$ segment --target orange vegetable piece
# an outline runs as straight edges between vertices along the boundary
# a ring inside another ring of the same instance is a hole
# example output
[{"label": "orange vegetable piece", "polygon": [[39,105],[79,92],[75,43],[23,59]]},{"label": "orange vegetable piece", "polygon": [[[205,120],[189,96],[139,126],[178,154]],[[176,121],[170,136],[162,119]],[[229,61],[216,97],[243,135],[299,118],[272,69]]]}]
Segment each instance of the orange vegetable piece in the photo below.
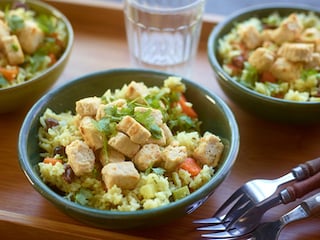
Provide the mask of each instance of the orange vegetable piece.
[{"label": "orange vegetable piece", "polygon": [[50,65],[54,65],[52,64],[56,63],[57,60],[55,55],[52,53],[51,53],[47,56],[49,56],[51,61],[50,60]]},{"label": "orange vegetable piece", "polygon": [[11,82],[17,77],[19,70],[19,68],[18,67],[14,67],[9,69],[8,68],[4,68],[0,67],[0,73],[2,74],[4,78],[10,82]]},{"label": "orange vegetable piece", "polygon": [[179,103],[181,107],[183,112],[187,115],[192,118],[197,118],[198,115],[197,114],[192,107],[190,107],[187,103],[186,98],[182,95],[181,94],[179,101]]},{"label": "orange vegetable piece", "polygon": [[273,73],[267,72],[263,72],[261,75],[260,81],[263,82],[269,82],[274,83],[276,82],[276,78],[271,74]]},{"label": "orange vegetable piece", "polygon": [[54,165],[58,162],[62,163],[62,160],[60,159],[47,157],[42,161],[47,164],[51,164]]},{"label": "orange vegetable piece", "polygon": [[189,172],[190,173],[192,177],[196,176],[200,173],[201,169],[201,168],[196,161],[192,158],[189,157],[187,158],[180,164],[180,168],[185,170]]}]

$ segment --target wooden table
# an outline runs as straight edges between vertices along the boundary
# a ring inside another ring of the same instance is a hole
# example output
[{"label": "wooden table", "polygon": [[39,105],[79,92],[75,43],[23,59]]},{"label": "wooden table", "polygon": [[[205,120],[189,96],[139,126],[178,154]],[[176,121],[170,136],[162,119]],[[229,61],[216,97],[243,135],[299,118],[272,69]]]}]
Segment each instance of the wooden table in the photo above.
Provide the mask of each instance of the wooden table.
[{"label": "wooden table", "polygon": [[[217,16],[205,16],[200,46],[192,78],[224,99],[233,111],[238,121],[241,137],[241,145],[238,158],[230,175],[202,207],[191,214],[162,226],[139,230],[109,231],[88,227],[62,213],[32,188],[30,184],[19,167],[17,153],[17,140],[20,127],[29,106],[16,112],[0,115],[0,172],[0,229],[1,239],[126,239],[201,239],[199,232],[195,231],[192,221],[196,219],[209,217],[232,193],[236,189],[245,182],[254,178],[275,178],[286,173],[300,163],[320,155],[319,141],[320,133],[320,126],[293,126],[269,122],[255,117],[245,112],[239,108],[225,96],[216,82],[206,54],[206,42],[210,31],[221,18]],[[121,6],[104,2],[87,1],[88,6],[82,1],[73,1],[48,1],[65,13],[73,25],[75,33],[75,42],[71,58],[62,76],[54,87],[84,74],[99,70],[130,66]],[[319,220],[317,216],[287,226],[280,235],[280,239],[301,240],[320,239]],[[266,219],[275,219],[296,204],[290,204],[273,209],[266,214]]]}]

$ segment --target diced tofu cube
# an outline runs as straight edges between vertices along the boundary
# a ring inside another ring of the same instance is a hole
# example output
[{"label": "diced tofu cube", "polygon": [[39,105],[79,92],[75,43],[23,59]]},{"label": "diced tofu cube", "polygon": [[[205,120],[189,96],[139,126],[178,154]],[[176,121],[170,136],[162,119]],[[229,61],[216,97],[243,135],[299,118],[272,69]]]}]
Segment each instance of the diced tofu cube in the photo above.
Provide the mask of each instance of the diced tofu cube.
[{"label": "diced tofu cube", "polygon": [[[169,144],[171,143],[173,139],[173,135],[170,128],[168,127],[166,123],[165,123],[161,125],[162,131],[163,129],[163,134],[165,138],[165,144]],[[163,146],[160,144],[159,144],[159,145]]]},{"label": "diced tofu cube", "polygon": [[144,171],[148,169],[150,167],[155,166],[161,162],[161,150],[159,145],[155,144],[145,144],[147,145],[143,145],[142,147],[133,159],[133,161],[135,165],[140,171]]},{"label": "diced tofu cube", "polygon": [[[8,27],[7,24],[4,23],[1,19],[0,17],[0,51],[3,47],[3,45],[2,38],[5,37],[6,37],[10,35],[10,32]],[[1,14],[1,10],[0,12]]]},{"label": "diced tofu cube", "polygon": [[135,100],[138,102],[143,102],[143,98],[148,94],[148,89],[145,85],[144,83],[140,82],[138,83],[134,81],[132,81],[128,86],[125,94],[125,98],[131,100]]},{"label": "diced tofu cube", "polygon": [[261,72],[268,71],[275,59],[274,53],[266,48],[264,48],[261,47],[253,51],[248,60],[250,64],[256,68],[258,72]]},{"label": "diced tofu cube", "polygon": [[8,36],[2,37],[2,41],[5,53],[7,58],[10,65],[15,65],[22,64],[24,61],[24,54],[22,50],[21,46],[18,39],[16,35],[11,35],[13,36]]},{"label": "diced tofu cube", "polygon": [[140,176],[138,172],[135,168],[133,163],[129,161],[125,162],[110,163],[108,164],[103,167],[101,172],[102,174],[102,178],[105,184],[108,189],[112,188],[115,185],[122,189],[130,189],[128,190],[134,189],[138,182],[139,182]]},{"label": "diced tofu cube", "polygon": [[291,42],[295,40],[301,33],[303,29],[302,25],[297,15],[295,14],[291,14],[288,18],[284,20],[278,28],[273,31],[272,36],[272,40],[278,44],[281,44],[285,42]]},{"label": "diced tofu cube", "polygon": [[155,109],[144,107],[142,107],[138,106],[140,107],[135,107],[134,112],[139,112],[144,113],[150,111],[150,113],[156,124],[160,125],[159,126],[163,124],[163,116],[161,111],[157,109]]},{"label": "diced tofu cube", "polygon": [[130,139],[126,134],[119,132],[117,134],[109,139],[108,144],[116,150],[128,157],[131,158],[133,158],[140,148],[140,145],[133,142]]},{"label": "diced tofu cube", "polygon": [[76,176],[80,176],[86,173],[90,173],[93,170],[95,161],[95,156],[93,150],[89,148],[89,146],[84,142],[80,140],[76,140],[67,145],[65,150],[68,158],[68,162]]},{"label": "diced tofu cube", "polygon": [[246,47],[250,49],[254,49],[261,45],[261,39],[260,34],[256,28],[255,26],[249,25],[245,27],[239,29],[239,33],[241,40],[246,46]]},{"label": "diced tofu cube", "polygon": [[163,161],[164,168],[168,171],[174,171],[180,163],[181,164],[187,157],[187,149],[185,146],[167,145],[169,146],[165,147],[161,154],[161,157]]},{"label": "diced tofu cube", "polygon": [[262,42],[263,40],[262,46],[267,42],[272,42],[272,35],[274,30],[270,29],[263,29],[261,32],[260,37],[261,35]]},{"label": "diced tofu cube", "polygon": [[101,99],[97,97],[86,97],[88,98],[84,98],[76,102],[76,111],[81,117],[86,116],[88,116],[95,117],[95,116],[99,107],[101,103]]},{"label": "diced tofu cube", "polygon": [[315,27],[308,27],[310,28],[306,28],[301,34],[299,38],[299,42],[310,43],[316,43],[320,38],[320,31]]},{"label": "diced tofu cube", "polygon": [[310,62],[312,59],[312,54],[314,51],[314,44],[304,43],[285,43],[279,48],[278,52],[279,56],[281,56],[292,62]]},{"label": "diced tofu cube", "polygon": [[307,69],[308,68],[311,69],[313,68],[319,70],[320,68],[320,53],[313,53],[312,56],[312,60],[305,65]]},{"label": "diced tofu cube", "polygon": [[203,164],[207,164],[206,165],[215,167],[218,163],[222,154],[224,147],[223,143],[221,142],[220,138],[211,133],[207,132],[206,132],[202,138],[200,138],[199,144],[194,151],[193,156],[195,159]]},{"label": "diced tofu cube", "polygon": [[104,149],[102,149],[100,150],[99,155],[99,159],[102,165],[104,166],[109,163],[117,162],[121,162],[125,161],[125,156],[121,153],[113,149],[109,148],[108,149],[106,152]]},{"label": "diced tofu cube", "polygon": [[161,146],[165,146],[167,143],[167,141],[164,129],[160,128],[161,133],[161,137],[160,138],[156,138],[152,136],[151,135],[148,139],[147,138],[145,143],[152,143],[157,144]]},{"label": "diced tofu cube", "polygon": [[274,63],[272,65],[270,69],[270,71],[275,78],[281,81],[286,81],[288,82],[293,81],[299,78],[301,73],[302,65],[302,64],[289,61],[286,59],[282,57],[278,57]]},{"label": "diced tofu cube", "polygon": [[21,44],[23,50],[27,53],[31,54],[35,52],[44,39],[44,32],[40,29],[35,21],[34,21],[29,20],[25,21],[24,27],[18,32],[18,38]]},{"label": "diced tofu cube", "polygon": [[105,117],[106,117],[106,109],[109,107],[114,107],[121,108],[126,105],[126,100],[122,99],[118,99],[114,101],[107,104],[100,104],[100,105],[97,110],[96,116],[96,120],[99,120]]},{"label": "diced tofu cube", "polygon": [[127,134],[132,142],[139,144],[143,144],[146,143],[146,140],[151,137],[151,133],[143,126],[133,118],[129,116],[125,116],[117,125],[117,130],[121,131]]},{"label": "diced tofu cube", "polygon": [[82,136],[85,141],[88,145],[88,146],[94,150],[95,150],[99,149],[103,147],[103,141],[104,137],[102,132],[99,131],[96,127],[94,123],[95,120],[92,118],[88,116],[84,116],[80,121],[79,129]]}]

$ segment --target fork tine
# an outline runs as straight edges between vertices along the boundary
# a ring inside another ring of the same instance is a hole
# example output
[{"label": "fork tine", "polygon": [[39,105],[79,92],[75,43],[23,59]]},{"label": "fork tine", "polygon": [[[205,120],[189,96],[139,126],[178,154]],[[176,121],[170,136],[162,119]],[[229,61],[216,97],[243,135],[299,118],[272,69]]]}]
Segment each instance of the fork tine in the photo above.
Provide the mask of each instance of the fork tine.
[{"label": "fork tine", "polygon": [[206,219],[198,221],[197,223],[207,224],[211,224],[210,226],[206,226],[197,228],[197,230],[204,231],[210,230],[215,232],[222,231],[227,231],[232,225],[235,222],[245,213],[251,208],[253,204],[252,203],[244,194],[238,201],[229,211],[226,215],[226,216],[222,217],[220,223],[219,222],[215,217],[214,222],[212,220],[213,218]]},{"label": "fork tine", "polygon": [[232,229],[228,231],[217,232],[205,234],[200,235],[204,238],[217,239],[235,239],[237,237],[243,237],[241,233],[236,229]]},{"label": "fork tine", "polygon": [[193,223],[202,224],[220,224],[227,221],[226,220],[225,217],[227,215],[222,215],[222,212],[230,207],[232,203],[243,195],[241,188],[241,187],[235,191],[219,208],[211,218],[201,219],[193,221]]},{"label": "fork tine", "polygon": [[224,214],[223,216],[219,217],[214,217],[203,219],[194,220],[193,223],[200,224],[221,224],[225,216]]},{"label": "fork tine", "polygon": [[[229,219],[219,223],[216,222],[212,224],[208,221],[205,223],[210,224],[209,226],[199,227],[198,226],[197,230],[204,231],[208,231],[208,230],[216,232],[228,231],[232,226],[233,223],[239,220],[239,218],[251,208],[251,205],[249,201],[247,204],[247,207],[243,210],[245,211],[241,211],[241,209],[231,210],[229,211],[232,211],[230,215],[229,213],[230,216],[226,216],[225,219]],[[202,223],[204,223],[203,221]]]},{"label": "fork tine", "polygon": [[243,194],[233,206],[227,213],[224,218],[224,222],[227,222],[228,220],[228,225],[230,225],[230,221],[234,221],[235,220],[244,213],[244,210],[249,209],[252,204],[252,203],[248,197],[248,196]]},{"label": "fork tine", "polygon": [[220,207],[211,218],[201,219],[193,221],[193,223],[202,224],[220,224],[227,221],[225,218],[226,214],[222,215],[222,212],[227,209],[230,208],[231,204],[232,203],[236,200],[241,197],[243,193],[242,192],[240,187],[239,189],[234,192]]},{"label": "fork tine", "polygon": [[204,231],[225,231],[226,229],[225,225],[223,224],[218,224],[214,225],[211,225],[202,227],[198,227],[197,230]]},{"label": "fork tine", "polygon": [[218,217],[222,212],[230,207],[232,203],[243,195],[243,191],[241,186],[240,188],[239,188],[225,201],[215,213],[213,216],[214,217]]}]

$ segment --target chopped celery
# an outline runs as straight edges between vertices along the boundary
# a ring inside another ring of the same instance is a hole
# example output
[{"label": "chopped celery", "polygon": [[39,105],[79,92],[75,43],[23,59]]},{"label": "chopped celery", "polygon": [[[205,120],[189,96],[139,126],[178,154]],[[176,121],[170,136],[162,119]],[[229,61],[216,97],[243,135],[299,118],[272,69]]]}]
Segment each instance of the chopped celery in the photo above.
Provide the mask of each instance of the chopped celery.
[{"label": "chopped celery", "polygon": [[190,194],[190,192],[188,186],[183,186],[183,187],[176,189],[172,191],[173,197],[175,201],[183,198]]}]

